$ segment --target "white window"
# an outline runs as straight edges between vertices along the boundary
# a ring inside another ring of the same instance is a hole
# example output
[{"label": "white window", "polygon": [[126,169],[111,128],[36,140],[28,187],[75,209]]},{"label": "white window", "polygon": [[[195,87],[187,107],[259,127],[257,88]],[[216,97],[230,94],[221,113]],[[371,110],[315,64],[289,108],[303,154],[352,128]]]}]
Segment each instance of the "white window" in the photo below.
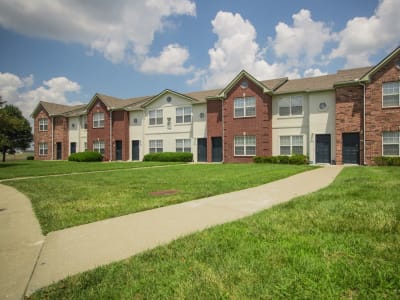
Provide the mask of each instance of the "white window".
[{"label": "white window", "polygon": [[162,109],[158,109],[156,110],[149,110],[149,125],[162,125],[163,123],[163,111]]},{"label": "white window", "polygon": [[303,154],[303,138],[302,134],[297,136],[280,136],[280,155],[282,155]]},{"label": "white window", "polygon": [[279,115],[282,116],[295,116],[302,115],[303,113],[303,97],[301,96],[290,96],[290,97],[283,99],[279,101]]},{"label": "white window", "polygon": [[105,152],[105,142],[103,141],[94,141],[93,146],[93,151],[101,153],[103,156]]},{"label": "white window", "polygon": [[93,128],[103,128],[104,126],[104,113],[102,112],[97,112],[93,114]]},{"label": "white window", "polygon": [[255,97],[245,97],[241,98],[236,98],[234,101],[234,116],[235,118],[246,117],[252,117],[256,116],[256,101]]},{"label": "white window", "polygon": [[82,116],[81,119],[81,127],[85,129],[87,129],[87,116],[85,115],[86,116]]},{"label": "white window", "polygon": [[42,156],[47,155],[48,153],[48,144],[46,143],[39,143],[39,155]]},{"label": "white window", "polygon": [[192,108],[190,107],[178,107],[180,108],[176,108],[176,123],[191,123],[192,121]]},{"label": "white window", "polygon": [[46,118],[41,118],[43,119],[39,119],[39,131],[48,131],[48,119]]},{"label": "white window", "polygon": [[400,154],[400,132],[398,131],[396,132],[383,132],[383,156],[399,156]]},{"label": "white window", "polygon": [[163,152],[163,140],[150,140],[149,143],[149,151],[150,153]]},{"label": "white window", "polygon": [[191,152],[191,139],[177,139],[176,142],[176,152]]},{"label": "white window", "polygon": [[400,81],[396,81],[398,82],[391,82],[383,83],[383,107],[385,107],[400,106]]},{"label": "white window", "polygon": [[235,156],[252,156],[256,155],[256,137],[254,136],[235,136],[234,141],[234,150]]}]

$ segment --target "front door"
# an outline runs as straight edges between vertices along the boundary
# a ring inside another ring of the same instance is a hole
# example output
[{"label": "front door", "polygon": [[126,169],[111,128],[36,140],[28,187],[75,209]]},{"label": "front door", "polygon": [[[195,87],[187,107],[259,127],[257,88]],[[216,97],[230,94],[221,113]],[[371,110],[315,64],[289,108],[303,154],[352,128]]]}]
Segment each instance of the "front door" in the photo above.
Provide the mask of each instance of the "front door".
[{"label": "front door", "polygon": [[61,160],[62,158],[62,144],[61,142],[57,142],[56,145],[56,158],[57,160]]},{"label": "front door", "polygon": [[221,162],[223,159],[222,140],[222,137],[212,137],[212,162]]},{"label": "front door", "polygon": [[343,163],[354,164],[359,164],[360,162],[360,150],[359,146],[360,142],[360,138],[359,133],[343,133],[342,138],[342,147]]},{"label": "front door", "polygon": [[330,163],[331,161],[331,135],[329,134],[319,134],[317,135],[316,136],[316,163]]},{"label": "front door", "polygon": [[199,138],[197,141],[197,146],[198,156],[197,161],[200,162],[206,162],[207,160],[207,138]]},{"label": "front door", "polygon": [[71,142],[70,145],[70,152],[71,154],[76,153],[76,142]]},{"label": "front door", "polygon": [[122,142],[121,140],[117,140],[115,143],[115,159],[118,160],[122,160]]},{"label": "front door", "polygon": [[135,161],[139,160],[139,140],[132,140],[132,160]]}]

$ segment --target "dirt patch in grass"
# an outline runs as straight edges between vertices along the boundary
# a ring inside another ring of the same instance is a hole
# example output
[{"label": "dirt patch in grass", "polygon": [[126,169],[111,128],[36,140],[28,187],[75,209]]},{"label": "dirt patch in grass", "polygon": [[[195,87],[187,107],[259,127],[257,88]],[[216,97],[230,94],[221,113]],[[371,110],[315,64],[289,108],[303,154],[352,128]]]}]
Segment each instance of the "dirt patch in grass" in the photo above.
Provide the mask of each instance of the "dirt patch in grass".
[{"label": "dirt patch in grass", "polygon": [[150,195],[153,196],[158,196],[169,195],[173,195],[179,192],[178,190],[162,190],[160,191],[150,192]]}]

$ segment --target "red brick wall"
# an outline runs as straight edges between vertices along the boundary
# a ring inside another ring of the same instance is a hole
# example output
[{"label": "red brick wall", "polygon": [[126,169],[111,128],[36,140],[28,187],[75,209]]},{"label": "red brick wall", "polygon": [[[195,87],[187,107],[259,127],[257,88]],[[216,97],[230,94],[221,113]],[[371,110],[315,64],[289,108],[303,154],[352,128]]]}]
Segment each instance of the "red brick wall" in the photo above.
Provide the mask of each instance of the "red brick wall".
[{"label": "red brick wall", "polygon": [[371,82],[366,86],[366,160],[367,164],[373,164],[373,158],[382,155],[382,133],[385,131],[400,131],[400,107],[392,108],[382,108],[382,87],[385,82],[400,81],[400,70],[396,68],[395,63],[400,59],[400,55],[396,56],[384,66],[371,78]]},{"label": "red brick wall", "polygon": [[222,118],[222,100],[211,100],[207,102],[207,161],[212,163],[212,137],[222,137],[223,133]]},{"label": "red brick wall", "polygon": [[[34,120],[34,154],[35,160],[51,160],[52,148],[52,119],[42,107],[42,110],[39,112]],[[48,145],[48,155],[43,156],[39,156],[39,143],[47,143]],[[42,118],[47,118],[48,120],[48,130],[46,131],[39,131],[39,119],[44,119]]]},{"label": "red brick wall", "polygon": [[363,164],[363,136],[362,132],[363,124],[363,87],[359,85],[354,86],[349,86],[336,88],[336,157],[336,164],[342,164],[342,133],[360,133],[360,163]]},{"label": "red brick wall", "polygon": [[[101,101],[97,100],[88,112],[87,121],[88,119],[87,143],[89,150],[93,151],[93,145],[94,141],[100,140],[105,142],[105,147],[104,160],[110,160],[110,115],[105,105]],[[97,112],[104,112],[104,128],[93,128],[93,114]]]},{"label": "red brick wall", "polygon": [[[256,155],[261,156],[267,156],[272,155],[272,97],[264,94],[262,90],[256,85],[252,81],[248,80],[248,88],[244,89],[240,88],[240,82],[235,86],[232,89],[224,101],[223,111],[224,133],[224,139],[223,143],[224,151],[224,162],[252,162],[252,157],[244,156],[234,156],[234,137],[243,135],[256,136]],[[234,118],[234,99],[238,97],[243,97],[244,92],[246,97],[256,97],[256,117]]]},{"label": "red brick wall", "polygon": [[113,153],[112,160],[116,160],[115,141],[120,140],[122,141],[122,160],[129,160],[129,113],[126,111],[114,111],[112,114],[112,121],[113,141],[112,139],[113,145]]},{"label": "red brick wall", "polygon": [[62,154],[61,159],[63,160],[67,160],[69,155],[69,148],[68,127],[68,120],[66,117],[58,116],[53,118],[54,126],[54,136],[53,145],[54,149],[53,154],[53,159],[56,160],[57,158],[57,150],[56,143],[59,143],[58,142],[62,144]]}]

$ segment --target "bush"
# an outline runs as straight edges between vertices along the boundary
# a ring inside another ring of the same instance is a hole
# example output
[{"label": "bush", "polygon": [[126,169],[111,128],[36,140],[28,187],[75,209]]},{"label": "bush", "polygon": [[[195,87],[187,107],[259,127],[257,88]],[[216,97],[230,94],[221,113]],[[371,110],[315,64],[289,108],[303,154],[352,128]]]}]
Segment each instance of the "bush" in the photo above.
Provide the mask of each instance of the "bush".
[{"label": "bush", "polygon": [[400,157],[394,157],[382,156],[378,156],[380,157],[375,157],[373,160],[376,165],[381,166],[400,166]]},{"label": "bush", "polygon": [[30,160],[34,160],[34,156],[27,156],[27,158],[25,159]]},{"label": "bush", "polygon": [[82,162],[95,162],[102,161],[103,159],[103,157],[101,153],[90,151],[85,151],[87,152],[82,152],[71,154],[68,158],[69,161]]},{"label": "bush", "polygon": [[151,153],[144,156],[143,161],[149,161],[168,162],[192,162],[193,160],[193,155],[192,153],[184,152],[161,152],[159,153]]},{"label": "bush", "polygon": [[252,160],[256,163],[265,163],[284,164],[293,164],[300,165],[307,164],[309,163],[308,158],[307,156],[298,154],[295,154],[291,156],[280,155],[278,156],[255,156]]}]

